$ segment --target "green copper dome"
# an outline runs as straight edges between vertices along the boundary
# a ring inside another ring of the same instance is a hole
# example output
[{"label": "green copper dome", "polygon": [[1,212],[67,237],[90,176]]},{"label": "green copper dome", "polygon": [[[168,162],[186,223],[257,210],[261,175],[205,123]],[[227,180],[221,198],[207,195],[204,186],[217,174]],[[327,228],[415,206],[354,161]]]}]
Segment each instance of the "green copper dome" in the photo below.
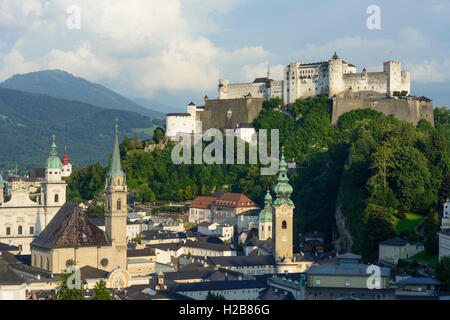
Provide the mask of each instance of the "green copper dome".
[{"label": "green copper dome", "polygon": [[272,198],[269,190],[267,190],[267,193],[264,199],[265,201],[265,205],[263,209],[260,213],[259,216],[259,222],[271,222],[272,220],[272,208],[271,204],[272,202]]},{"label": "green copper dome", "polygon": [[46,163],[46,168],[49,169],[60,169],[62,168],[62,164],[60,159],[57,153],[57,147],[55,143],[55,136],[53,136],[53,143],[51,147],[51,151]]},{"label": "green copper dome", "polygon": [[276,200],[274,201],[274,205],[277,206],[284,204],[294,207],[294,205],[290,197],[293,191],[292,187],[289,183],[287,164],[285,161],[284,152],[283,152],[279,166],[279,173],[277,183],[274,188],[274,191],[276,195]]}]

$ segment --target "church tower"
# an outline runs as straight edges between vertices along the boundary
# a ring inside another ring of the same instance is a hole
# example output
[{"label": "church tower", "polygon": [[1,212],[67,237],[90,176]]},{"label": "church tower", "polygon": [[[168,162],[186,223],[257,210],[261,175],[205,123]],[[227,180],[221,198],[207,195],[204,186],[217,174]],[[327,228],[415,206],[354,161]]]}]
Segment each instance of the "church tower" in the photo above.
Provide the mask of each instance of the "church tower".
[{"label": "church tower", "polygon": [[274,258],[278,261],[293,261],[293,225],[294,205],[290,197],[294,189],[289,184],[287,163],[285,162],[284,151],[280,162],[277,183],[274,188],[276,198],[273,204],[274,209],[273,234],[273,250]]},{"label": "church tower", "polygon": [[118,137],[118,127],[116,122],[116,128],[115,143],[111,161],[110,170],[107,176],[105,193],[106,197],[105,216],[105,230],[106,236],[111,245],[117,249],[120,254],[125,254],[125,262],[126,260],[126,252],[127,248],[126,233],[127,205],[127,190],[126,177],[122,169],[120,155]]},{"label": "church tower", "polygon": [[272,239],[272,213],[273,215],[272,208],[272,198],[269,190],[267,190],[267,193],[264,200],[265,200],[265,204],[264,209],[260,211],[259,217],[258,224],[259,232],[258,230],[259,239],[260,241],[264,241],[268,239]]},{"label": "church tower", "polygon": [[0,207],[4,202],[4,185],[5,183],[1,174],[0,175]]},{"label": "church tower", "polygon": [[67,154],[67,147],[65,147],[65,150],[63,158],[61,158],[62,166],[62,177],[68,177],[71,175],[72,171],[72,164],[70,163],[70,159]]},{"label": "church tower", "polygon": [[62,175],[62,164],[57,152],[57,147],[55,143],[55,135],[53,135],[53,141],[50,154],[47,160],[45,168],[45,179],[42,183],[41,194],[42,203],[45,212],[43,224],[45,228],[51,220],[59,210],[66,202],[66,183],[61,179]]},{"label": "church tower", "polygon": [[441,227],[442,230],[449,229],[450,229],[450,201],[447,197],[446,201],[443,206],[443,213]]}]

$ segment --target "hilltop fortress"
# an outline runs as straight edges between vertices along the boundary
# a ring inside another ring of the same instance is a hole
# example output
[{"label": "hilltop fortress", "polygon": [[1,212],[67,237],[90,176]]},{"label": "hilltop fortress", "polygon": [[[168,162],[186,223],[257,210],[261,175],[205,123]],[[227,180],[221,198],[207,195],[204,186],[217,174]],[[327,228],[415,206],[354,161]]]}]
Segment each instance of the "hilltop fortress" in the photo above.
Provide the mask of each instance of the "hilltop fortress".
[{"label": "hilltop fortress", "polygon": [[166,136],[174,138],[178,132],[187,133],[196,133],[200,129],[195,126],[196,121],[202,121],[202,131],[210,128],[225,129],[234,129],[241,125],[246,125],[252,122],[258,115],[261,110],[263,101],[274,98],[281,98],[285,105],[293,104],[298,99],[303,99],[323,94],[328,95],[333,101],[332,124],[336,123],[341,115],[352,110],[368,108],[412,123],[416,125],[422,118],[434,125],[433,108],[432,100],[423,97],[419,98],[410,96],[410,72],[402,70],[401,62],[391,61],[384,62],[382,72],[367,72],[365,68],[359,74],[355,65],[345,62],[335,52],[331,59],[315,63],[299,62],[292,63],[284,68],[284,80],[272,80],[269,69],[265,78],[257,78],[251,83],[230,84],[228,80],[221,79],[218,86],[219,98],[212,101],[205,96],[205,106],[199,107],[192,103],[188,106],[186,113],[172,114],[167,115],[167,127]]}]

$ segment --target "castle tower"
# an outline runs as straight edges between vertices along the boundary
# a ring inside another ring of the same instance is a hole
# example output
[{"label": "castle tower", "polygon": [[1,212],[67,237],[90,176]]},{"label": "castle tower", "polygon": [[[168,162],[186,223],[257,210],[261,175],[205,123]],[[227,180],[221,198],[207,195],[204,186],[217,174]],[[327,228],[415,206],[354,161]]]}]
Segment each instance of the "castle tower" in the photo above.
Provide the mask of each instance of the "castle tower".
[{"label": "castle tower", "polygon": [[5,183],[1,174],[0,175],[0,207],[4,202],[4,185]]},{"label": "castle tower", "polygon": [[400,62],[392,61],[388,61],[383,63],[383,70],[387,75],[387,95],[392,96],[394,91],[402,91],[402,77],[401,64]]},{"label": "castle tower", "polygon": [[445,203],[443,205],[443,215],[442,219],[441,228],[442,230],[449,229],[450,229],[450,200],[447,198]]},{"label": "castle tower", "polygon": [[284,152],[283,152],[280,163],[279,172],[277,183],[274,188],[274,191],[276,195],[276,199],[273,204],[274,209],[273,234],[273,248],[274,258],[278,261],[293,261],[293,225],[294,205],[290,197],[294,189],[289,184],[287,163],[285,161]]},{"label": "castle tower", "polygon": [[62,177],[68,177],[71,175],[72,171],[72,166],[70,162],[70,159],[67,154],[67,147],[65,147],[65,150],[63,158],[61,158],[62,166]]},{"label": "castle tower", "polygon": [[118,127],[116,122],[116,128],[115,143],[109,172],[106,179],[106,186],[105,193],[106,197],[105,216],[105,232],[108,240],[112,246],[116,248],[119,255],[125,254],[125,263],[126,261],[126,252],[127,248],[126,233],[127,205],[127,190],[126,177],[122,169],[120,155],[118,139]]},{"label": "castle tower", "polygon": [[344,90],[343,71],[343,62],[338,56],[336,52],[335,52],[331,59],[328,61],[329,87],[329,96],[331,97],[336,94],[338,94]]},{"label": "castle tower", "polygon": [[272,216],[273,214],[272,209],[273,211],[272,204],[272,198],[269,190],[267,190],[267,193],[264,200],[265,200],[265,205],[263,209],[260,213],[259,216],[258,224],[259,232],[258,231],[259,239],[260,241],[264,241],[270,238],[272,239]]},{"label": "castle tower", "polygon": [[57,152],[57,147],[55,143],[55,135],[53,135],[53,141],[50,154],[46,162],[45,171],[45,179],[42,183],[41,196],[45,214],[43,224],[45,228],[54,216],[65,203],[66,201],[66,183],[61,179],[62,175],[62,164]]}]

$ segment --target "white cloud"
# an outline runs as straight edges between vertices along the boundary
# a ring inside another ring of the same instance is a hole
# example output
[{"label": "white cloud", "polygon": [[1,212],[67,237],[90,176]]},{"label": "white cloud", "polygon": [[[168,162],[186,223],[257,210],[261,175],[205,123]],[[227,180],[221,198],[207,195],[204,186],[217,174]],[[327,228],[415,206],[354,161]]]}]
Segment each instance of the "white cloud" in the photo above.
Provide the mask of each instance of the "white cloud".
[{"label": "white cloud", "polygon": [[241,71],[244,81],[249,82],[253,81],[256,78],[260,77],[264,77],[267,75],[268,67],[270,67],[270,74],[272,79],[277,80],[282,80],[285,66],[281,65],[270,66],[268,62],[264,62],[254,65],[247,65],[249,64],[243,66]]},{"label": "white cloud", "polygon": [[450,60],[447,59],[443,61],[431,60],[432,61],[426,60],[422,63],[416,64],[411,64],[407,66],[411,73],[411,77],[413,81],[420,83],[440,83],[450,81]]}]

